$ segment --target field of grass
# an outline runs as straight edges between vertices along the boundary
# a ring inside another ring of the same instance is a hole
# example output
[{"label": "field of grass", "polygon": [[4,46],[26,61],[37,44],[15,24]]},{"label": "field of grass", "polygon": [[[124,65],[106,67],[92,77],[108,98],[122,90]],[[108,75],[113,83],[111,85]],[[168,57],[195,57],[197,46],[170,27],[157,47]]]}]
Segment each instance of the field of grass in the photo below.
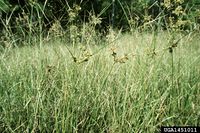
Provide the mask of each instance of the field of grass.
[{"label": "field of grass", "polygon": [[[45,42],[40,46],[28,46],[6,49],[0,53],[0,132],[61,132],[72,133],[70,132],[101,133],[105,132],[112,133],[148,133],[159,132],[160,125],[171,126],[178,125],[182,126],[189,125],[195,126],[200,125],[200,48],[198,35],[188,35],[181,40],[176,47],[168,48],[172,45],[169,42],[170,35],[162,32],[155,36],[149,33],[137,33],[130,35],[120,35],[119,39],[109,44],[102,40],[102,45],[89,45],[84,47],[79,44],[72,46],[61,40]],[[69,49],[78,61],[74,62],[69,52]],[[175,40],[181,39],[181,34],[177,34]]]}]

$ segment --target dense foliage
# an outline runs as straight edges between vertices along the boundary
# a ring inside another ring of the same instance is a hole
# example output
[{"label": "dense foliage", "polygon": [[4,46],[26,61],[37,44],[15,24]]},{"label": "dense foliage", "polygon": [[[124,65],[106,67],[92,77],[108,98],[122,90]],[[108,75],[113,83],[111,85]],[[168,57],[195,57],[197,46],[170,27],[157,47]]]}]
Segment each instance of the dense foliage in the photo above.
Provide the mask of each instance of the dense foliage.
[{"label": "dense foliage", "polygon": [[197,0],[122,0],[71,0],[39,0],[41,1],[33,0],[23,0],[17,1],[5,0],[1,0],[0,3],[1,25],[1,28],[6,25],[10,25],[15,26],[20,21],[21,25],[25,25],[26,22],[22,22],[21,18],[28,17],[28,20],[38,24],[39,23],[48,28],[56,21],[59,20],[61,23],[62,27],[66,28],[70,22],[77,23],[81,23],[85,22],[89,20],[91,15],[95,15],[96,17],[101,18],[101,24],[97,27],[106,29],[111,24],[119,28],[124,28],[125,30],[142,26],[151,27],[157,26],[161,26],[165,28],[171,27],[184,28],[193,28],[199,22],[200,10],[199,12],[200,2]]},{"label": "dense foliage", "polygon": [[113,133],[136,132],[145,132],[149,133],[158,132],[161,126],[196,126],[200,125],[200,96],[200,63],[199,56],[200,48],[199,41],[200,7],[199,0],[0,0],[0,121],[0,133],[27,132],[65,132],[69,133],[80,132],[88,132],[92,133],[105,132]]}]

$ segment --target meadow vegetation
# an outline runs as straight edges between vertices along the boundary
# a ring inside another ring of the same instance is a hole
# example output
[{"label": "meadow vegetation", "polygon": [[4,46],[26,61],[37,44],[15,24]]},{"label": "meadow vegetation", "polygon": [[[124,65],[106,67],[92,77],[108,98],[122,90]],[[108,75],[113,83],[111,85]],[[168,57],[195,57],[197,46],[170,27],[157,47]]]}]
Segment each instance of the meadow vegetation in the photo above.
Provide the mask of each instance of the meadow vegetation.
[{"label": "meadow vegetation", "polygon": [[[67,12],[69,18],[66,29],[62,26],[62,21],[57,20],[50,25],[49,28],[44,27],[42,19],[34,23],[25,12],[17,19],[16,27],[13,29],[9,18],[1,19],[3,26],[0,45],[0,132],[63,132],[70,133],[75,132],[80,133],[85,132],[96,133],[100,132],[117,133],[131,132],[139,133],[148,132],[146,133],[159,132],[161,126],[200,126],[200,65],[199,24],[195,21],[191,22],[192,19],[186,19],[183,8],[179,10],[175,8],[171,8],[167,6],[167,0],[164,4],[166,9],[175,9],[170,11],[175,13],[178,20],[166,22],[171,18],[165,19],[160,17],[153,19],[145,20],[144,23],[133,25],[128,24],[129,31],[125,32],[123,28],[115,28],[111,26],[106,27],[106,32],[102,32],[98,29],[104,19],[99,16],[94,14],[90,14],[87,21],[77,23],[78,12],[82,9],[77,5]],[[122,3],[118,3],[124,14],[128,16],[127,7]],[[176,0],[173,4],[181,5],[181,1]],[[126,17],[126,22],[132,22],[132,18]],[[102,13],[107,13],[105,8]],[[41,15],[37,9],[39,15]]]}]

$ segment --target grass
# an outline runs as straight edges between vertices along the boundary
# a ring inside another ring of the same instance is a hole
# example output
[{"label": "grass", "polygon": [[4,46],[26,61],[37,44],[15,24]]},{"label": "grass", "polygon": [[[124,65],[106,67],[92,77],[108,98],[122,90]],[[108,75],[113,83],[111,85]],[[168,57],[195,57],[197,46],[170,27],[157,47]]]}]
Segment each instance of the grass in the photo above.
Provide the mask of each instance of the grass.
[{"label": "grass", "polygon": [[[84,51],[70,46],[66,47],[66,43],[62,41],[54,41],[45,43],[41,46],[25,46],[20,48],[8,49],[2,52],[0,58],[0,132],[92,132],[107,132],[112,133],[121,132],[159,132],[160,125],[191,125],[195,126],[200,125],[200,96],[200,55],[199,38],[194,36],[186,37],[180,41],[178,47],[173,49],[173,59],[168,49],[162,49],[169,47],[168,41],[169,35],[165,33],[160,33],[156,36],[146,33],[136,33],[132,35],[123,35],[112,45],[105,44],[106,48],[100,49],[103,46],[89,46],[89,51],[95,54],[89,58],[87,62],[77,63],[74,62],[67,48],[69,48],[75,56],[79,57]],[[128,59],[123,63],[116,62],[113,60],[111,48],[116,47],[117,58],[123,57],[124,54],[128,54]],[[155,55],[151,54],[153,47],[157,51]],[[177,34],[177,39],[181,35]],[[99,49],[102,50],[97,53]]]}]

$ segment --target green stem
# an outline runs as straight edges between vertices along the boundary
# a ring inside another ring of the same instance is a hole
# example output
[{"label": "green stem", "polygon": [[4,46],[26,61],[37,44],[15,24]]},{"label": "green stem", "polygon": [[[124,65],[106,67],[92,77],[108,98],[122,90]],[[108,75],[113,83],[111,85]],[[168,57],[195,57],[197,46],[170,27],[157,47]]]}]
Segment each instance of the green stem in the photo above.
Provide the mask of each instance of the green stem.
[{"label": "green stem", "polygon": [[174,57],[173,50],[172,48],[171,59],[171,69],[172,75],[171,73],[172,86],[172,90],[174,87]]}]

